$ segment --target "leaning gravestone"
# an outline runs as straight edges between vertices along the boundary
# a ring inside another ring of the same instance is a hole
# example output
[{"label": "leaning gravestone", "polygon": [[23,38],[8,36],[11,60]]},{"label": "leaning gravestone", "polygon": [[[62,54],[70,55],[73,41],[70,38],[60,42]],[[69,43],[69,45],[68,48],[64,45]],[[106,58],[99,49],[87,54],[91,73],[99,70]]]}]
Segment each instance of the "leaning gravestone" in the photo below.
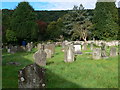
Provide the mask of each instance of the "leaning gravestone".
[{"label": "leaning gravestone", "polygon": [[92,54],[92,58],[98,60],[96,59],[101,59],[101,48],[94,48]]},{"label": "leaning gravestone", "polygon": [[110,56],[117,56],[117,51],[115,47],[112,47],[110,50]]},{"label": "leaning gravestone", "polygon": [[74,60],[74,49],[73,45],[69,45],[65,47],[65,51],[64,53],[65,57],[64,55],[64,61],[67,62],[73,62]]},{"label": "leaning gravestone", "polygon": [[35,63],[39,65],[40,66],[45,66],[46,64],[46,54],[44,50],[42,49],[39,50],[35,53],[33,57],[34,57],[35,61]]},{"label": "leaning gravestone", "polygon": [[18,74],[18,87],[21,88],[45,88],[45,69],[36,64],[32,64],[30,65],[29,65],[20,70]]}]

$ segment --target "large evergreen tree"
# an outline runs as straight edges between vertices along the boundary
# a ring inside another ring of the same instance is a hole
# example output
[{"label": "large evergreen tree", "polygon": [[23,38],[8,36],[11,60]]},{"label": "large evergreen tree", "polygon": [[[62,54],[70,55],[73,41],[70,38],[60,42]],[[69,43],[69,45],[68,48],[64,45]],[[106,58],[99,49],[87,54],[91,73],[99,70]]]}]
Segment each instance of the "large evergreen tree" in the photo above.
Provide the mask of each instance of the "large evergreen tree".
[{"label": "large evergreen tree", "polygon": [[37,34],[38,30],[37,25],[35,21],[36,21],[36,14],[34,13],[34,9],[30,6],[28,2],[20,2],[16,8],[13,14],[11,21],[11,30],[13,30],[16,34],[18,39],[21,40],[25,39],[28,40],[32,40],[37,39]]},{"label": "large evergreen tree", "polygon": [[94,24],[93,36],[97,39],[109,40],[113,40],[117,39],[118,27],[118,12],[116,7],[115,6],[115,2],[97,2],[96,4],[96,8],[95,8],[93,20]]},{"label": "large evergreen tree", "polygon": [[74,6],[73,9],[74,10],[69,11],[69,13],[63,16],[65,17],[63,17],[64,23],[63,21],[64,25],[64,29],[66,33],[70,36],[72,36],[71,39],[75,40],[76,39],[80,39],[78,40],[83,39],[85,42],[88,36],[88,29],[90,28],[88,28],[92,23],[90,21],[91,17],[90,17],[88,12],[87,14],[87,9],[86,11],[81,3],[79,7],[78,6]]}]

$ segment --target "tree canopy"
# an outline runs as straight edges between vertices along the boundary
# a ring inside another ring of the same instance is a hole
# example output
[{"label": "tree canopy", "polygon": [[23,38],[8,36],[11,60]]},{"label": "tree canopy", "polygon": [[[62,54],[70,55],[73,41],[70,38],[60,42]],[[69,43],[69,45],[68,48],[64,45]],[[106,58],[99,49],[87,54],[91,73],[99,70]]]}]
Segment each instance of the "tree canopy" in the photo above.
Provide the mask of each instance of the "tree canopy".
[{"label": "tree canopy", "polygon": [[118,13],[117,9],[115,5],[115,2],[97,2],[96,4],[96,8],[95,8],[93,20],[94,24],[94,30],[92,31],[93,35],[96,39],[105,40],[115,40],[117,39],[118,27]]},{"label": "tree canopy", "polygon": [[37,34],[38,28],[37,30],[37,25],[35,21],[36,21],[36,14],[34,13],[34,9],[30,6],[28,2],[20,2],[14,11],[14,12],[12,16],[11,23],[11,30],[12,30],[17,33],[15,34],[17,35],[16,37],[21,40],[25,39],[30,40],[38,39],[37,38],[38,35]]}]

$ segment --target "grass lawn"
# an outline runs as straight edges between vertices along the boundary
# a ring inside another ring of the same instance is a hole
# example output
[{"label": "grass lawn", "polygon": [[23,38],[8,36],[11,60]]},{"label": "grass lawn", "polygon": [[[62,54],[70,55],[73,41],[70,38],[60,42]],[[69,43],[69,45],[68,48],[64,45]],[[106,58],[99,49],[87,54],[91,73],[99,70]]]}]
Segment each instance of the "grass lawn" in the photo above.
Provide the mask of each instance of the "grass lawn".
[{"label": "grass lawn", "polygon": [[[71,63],[65,63],[64,60],[64,54],[65,53],[61,52],[61,47],[56,47],[56,52],[53,58],[49,59],[47,59],[47,66],[45,66],[46,70],[46,87],[49,88],[117,88],[118,86],[118,56],[114,57],[111,57],[105,60],[92,60],[91,55],[90,55],[84,52],[91,52],[91,50],[83,51],[83,55],[81,55],[77,56],[76,61]],[[25,66],[33,63],[33,54],[38,50],[34,49],[33,50],[32,52],[27,52],[12,54],[10,54],[3,52],[2,59],[3,59],[2,62],[3,66],[2,67],[2,87],[5,88],[17,88],[18,86],[18,71]],[[20,66],[8,65],[5,63],[12,61],[13,61],[21,63],[21,65]],[[109,49],[108,50],[109,52]]]}]

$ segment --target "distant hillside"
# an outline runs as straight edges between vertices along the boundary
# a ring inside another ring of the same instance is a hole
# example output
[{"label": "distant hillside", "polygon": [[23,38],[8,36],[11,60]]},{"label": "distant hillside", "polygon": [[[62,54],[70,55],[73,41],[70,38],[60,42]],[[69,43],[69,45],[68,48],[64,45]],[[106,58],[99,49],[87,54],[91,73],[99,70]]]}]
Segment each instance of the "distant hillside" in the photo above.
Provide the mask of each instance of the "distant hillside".
[{"label": "distant hillside", "polygon": [[[62,10],[60,11],[35,11],[36,15],[37,15],[37,19],[41,21],[43,21],[47,23],[49,23],[53,21],[55,21],[60,17],[61,17],[66,14],[69,10]],[[2,12],[2,14],[4,17],[7,16],[6,19],[9,15],[11,18],[11,16],[14,11],[14,10],[3,9]],[[90,15],[93,15],[93,10],[88,9],[87,11],[88,11]]]}]

